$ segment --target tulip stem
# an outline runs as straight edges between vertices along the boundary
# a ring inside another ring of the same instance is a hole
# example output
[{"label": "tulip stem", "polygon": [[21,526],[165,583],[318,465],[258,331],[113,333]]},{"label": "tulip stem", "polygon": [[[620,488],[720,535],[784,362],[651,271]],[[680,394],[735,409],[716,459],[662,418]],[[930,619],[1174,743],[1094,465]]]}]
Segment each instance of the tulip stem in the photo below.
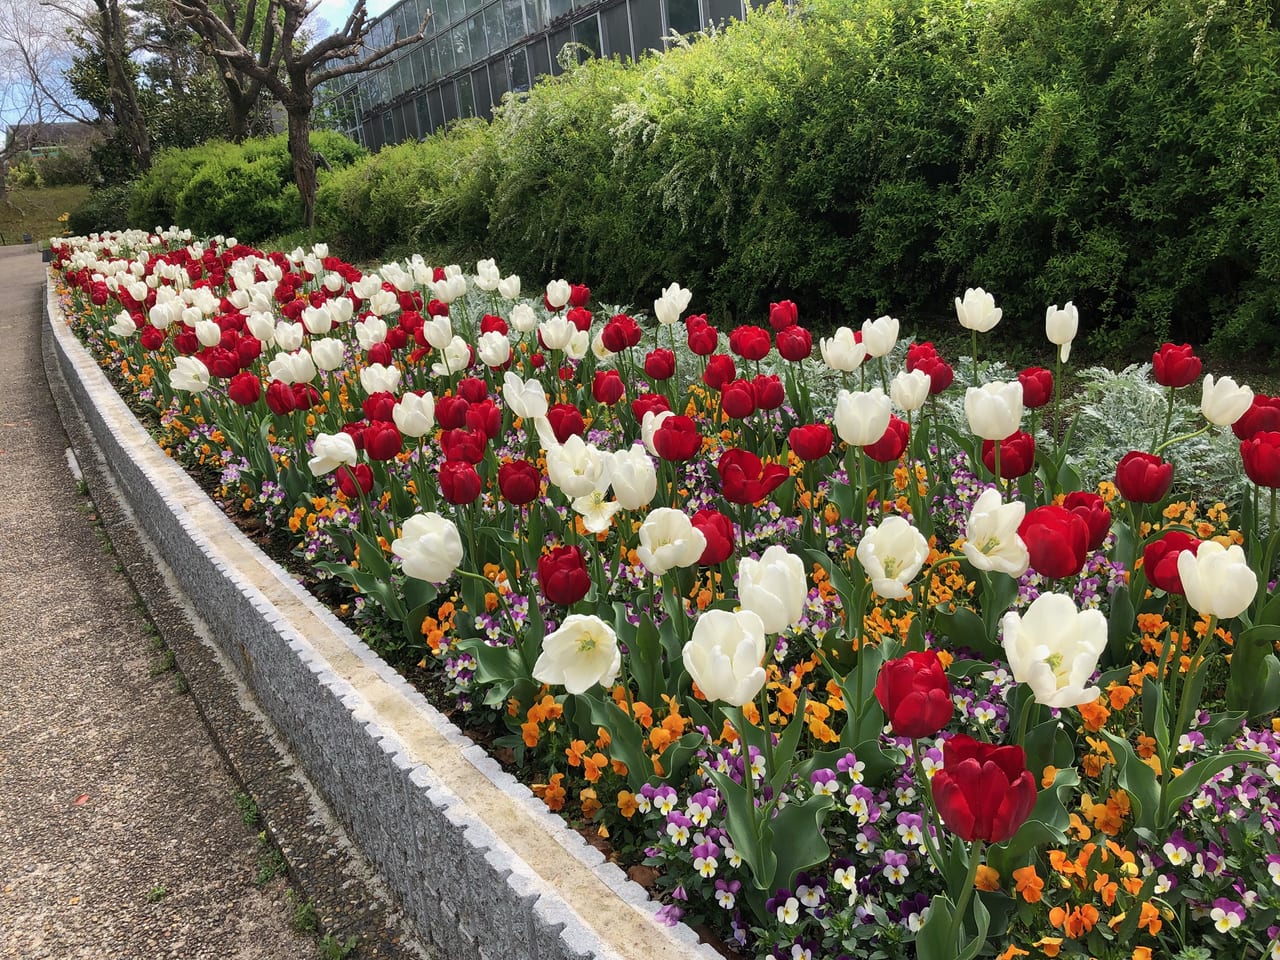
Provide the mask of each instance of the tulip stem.
[{"label": "tulip stem", "polygon": [[1178,443],[1197,438],[1209,432],[1213,428],[1213,423],[1208,423],[1203,427],[1196,431],[1166,440],[1159,445],[1152,453],[1158,456],[1162,451]]},{"label": "tulip stem", "polygon": [[986,843],[980,838],[975,840],[970,850],[967,874],[956,907],[951,924],[947,944],[958,945],[958,939],[963,930],[965,914],[974,891],[977,871]]},{"label": "tulip stem", "polygon": [[1017,734],[1017,738],[1012,742],[1025,748],[1026,739],[1030,716],[1034,703],[1035,699],[1029,688],[1024,691],[1025,695],[1020,711]]},{"label": "tulip stem", "polygon": [[[1053,421],[1054,458],[1057,463],[1062,434],[1061,422],[1060,403],[1063,364],[1061,356],[1061,349],[1058,350],[1056,365],[1056,373],[1054,382]],[[1055,493],[1058,485],[1055,476]]]},{"label": "tulip stem", "polygon": [[1153,453],[1157,453],[1165,447],[1171,424],[1174,407],[1175,395],[1175,388],[1169,387],[1167,391],[1167,401],[1166,412],[1163,427],[1157,444]]},{"label": "tulip stem", "polygon": [[[764,733],[766,769],[765,779],[767,783],[770,776],[775,773],[775,760],[772,728],[767,690],[768,686],[767,682],[759,689],[759,704],[761,715],[761,720]],[[797,718],[791,722],[801,722],[802,718]]]},{"label": "tulip stem", "polygon": [[938,815],[931,788],[931,782],[924,769],[920,755],[918,738],[911,738],[911,753],[916,784],[923,798],[928,816],[922,830],[928,856],[935,870],[940,877],[945,877],[945,866],[937,846],[932,828],[940,826]]},{"label": "tulip stem", "polygon": [[978,363],[977,332],[976,328],[971,330],[972,357],[973,365],[973,386],[979,386]]}]

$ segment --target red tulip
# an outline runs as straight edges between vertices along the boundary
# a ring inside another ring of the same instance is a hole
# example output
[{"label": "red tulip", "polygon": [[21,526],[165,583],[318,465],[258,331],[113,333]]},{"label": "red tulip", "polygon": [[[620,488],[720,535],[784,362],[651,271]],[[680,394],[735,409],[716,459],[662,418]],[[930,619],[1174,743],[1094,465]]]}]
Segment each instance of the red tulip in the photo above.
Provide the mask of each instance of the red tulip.
[{"label": "red tulip", "polygon": [[145,349],[154,351],[160,348],[165,341],[167,331],[150,325],[142,326],[139,337],[142,345]]},{"label": "red tulip", "polygon": [[1110,530],[1112,515],[1102,498],[1098,494],[1084,491],[1077,491],[1066,495],[1063,506],[1084,520],[1089,530],[1088,550],[1092,552],[1102,546]]},{"label": "red tulip", "polygon": [[506,321],[502,317],[490,314],[485,314],[482,318],[480,325],[480,333],[498,332],[506,336],[509,332],[509,327]]},{"label": "red tulip", "polygon": [[504,499],[514,505],[522,505],[536,500],[541,491],[541,475],[535,465],[527,460],[520,459],[503,464],[499,469],[498,476],[499,489]]},{"label": "red tulip", "polygon": [[889,463],[897,461],[902,455],[909,442],[910,428],[908,423],[891,413],[885,432],[879,440],[872,444],[864,445],[863,449],[872,460],[881,463]]},{"label": "red tulip", "polygon": [[458,461],[473,464],[479,464],[484,458],[487,447],[487,437],[483,432],[459,428],[443,431],[440,441],[446,461]]},{"label": "red tulip", "polygon": [[571,307],[566,314],[566,318],[572,323],[579,332],[584,332],[589,330],[593,318],[590,311],[582,307]]},{"label": "red tulip", "polygon": [[1272,397],[1255,393],[1251,405],[1246,411],[1231,427],[1237,438],[1241,440],[1247,440],[1255,434],[1264,431],[1280,431],[1280,396]]},{"label": "red tulip", "polygon": [[1153,355],[1153,376],[1157,383],[1167,387],[1176,388],[1186,386],[1195,381],[1200,375],[1203,363],[1194,353],[1193,348],[1188,343],[1177,346],[1171,343],[1165,343]]},{"label": "red tulip", "polygon": [[[397,326],[392,326],[389,330],[383,343],[387,346],[388,352],[382,356],[390,357],[390,350],[400,349],[408,345],[409,333]],[[389,358],[384,365],[390,364]],[[370,362],[383,362],[374,360]],[[373,357],[372,351],[369,357]]]},{"label": "red tulip", "polygon": [[833,446],[834,438],[830,427],[825,424],[809,424],[792,428],[788,436],[789,443],[792,450],[800,459],[807,461],[819,460],[829,454]]},{"label": "red tulip", "polygon": [[673,462],[682,462],[691,459],[702,446],[702,437],[692,419],[681,415],[674,415],[665,419],[654,434],[653,445],[657,453],[662,459]]},{"label": "red tulip", "polygon": [[466,428],[483,433],[490,440],[495,439],[501,430],[502,418],[502,412],[493,399],[487,399],[479,403],[472,404],[467,411],[465,420]]},{"label": "red tulip", "polygon": [[1156,503],[1163,499],[1171,487],[1174,467],[1157,456],[1134,450],[1126,455],[1116,464],[1115,483],[1121,495],[1132,502],[1143,503]]},{"label": "red tulip", "polygon": [[361,491],[367,495],[371,490],[373,483],[372,471],[369,465],[361,463],[353,467],[345,464],[341,465],[334,473],[339,490],[350,500],[357,499]]},{"label": "red tulip", "polygon": [[877,699],[892,726],[895,735],[915,739],[936,735],[952,718],[954,711],[949,681],[937,653],[931,649],[920,652],[909,652],[902,658],[886,661],[880,669],[874,691]]},{"label": "red tulip", "polygon": [[248,406],[253,404],[260,398],[262,390],[261,382],[257,376],[248,372],[242,372],[233,377],[228,384],[228,396],[235,403],[242,406]]},{"label": "red tulip", "polygon": [[570,289],[569,306],[576,308],[584,308],[590,299],[591,291],[588,286],[581,284],[571,284]]},{"label": "red tulip", "polygon": [[590,589],[591,582],[583,554],[579,547],[575,545],[554,548],[540,557],[537,565],[539,582],[544,595],[549,602],[568,607],[583,598]]},{"label": "red tulip", "polygon": [[696,318],[700,323],[686,322],[687,345],[692,353],[702,356],[708,356],[714,353],[718,345],[718,332],[701,317],[690,318],[690,322]]},{"label": "red tulip", "polygon": [[547,418],[558,443],[564,444],[572,436],[581,436],[585,430],[585,423],[581,413],[573,404],[562,403],[553,405],[548,409]]},{"label": "red tulip", "polygon": [[599,403],[611,406],[624,396],[625,388],[622,380],[617,370],[597,370],[592,385],[592,393],[595,400]]},{"label": "red tulip", "polygon": [[757,503],[788,479],[789,472],[785,466],[772,463],[765,463],[757,456],[749,451],[737,448],[730,448],[723,453],[717,463],[717,469],[721,477],[723,496],[732,503],[743,505]]},{"label": "red tulip", "polygon": [[445,501],[455,505],[471,503],[478,497],[482,486],[480,477],[472,464],[462,461],[446,461],[439,467],[439,481]]},{"label": "red tulip", "polygon": [[692,526],[704,534],[706,546],[698,561],[700,565],[714,565],[724,562],[732,553],[735,548],[734,526],[731,520],[721,512],[710,508],[703,508],[696,512],[691,519]]},{"label": "red tulip", "polygon": [[732,358],[726,354],[715,354],[709,358],[706,369],[702,378],[704,383],[713,390],[721,390],[725,384],[736,378],[736,367]]},{"label": "red tulip", "polygon": [[390,344],[384,340],[371,346],[367,352],[367,356],[369,364],[375,364],[390,365],[393,361],[392,349]]},{"label": "red tulip", "polygon": [[781,331],[797,324],[798,320],[798,309],[795,303],[789,300],[769,304],[769,324],[776,331]]},{"label": "red tulip", "polygon": [[1280,487],[1280,432],[1272,431],[1262,431],[1241,442],[1240,449],[1246,475],[1256,484],[1271,488]]},{"label": "red tulip", "polygon": [[954,379],[954,370],[943,358],[938,355],[932,342],[913,343],[907,350],[906,368],[909,372],[919,369],[930,377],[930,395],[940,394],[951,385]]},{"label": "red tulip", "polygon": [[428,314],[433,317],[445,316],[449,316],[449,306],[441,301],[433,299],[428,303],[427,310]]},{"label": "red tulip", "polygon": [[[1020,478],[1035,468],[1035,439],[1030,433],[1019,431],[1000,441],[1000,475],[1003,479],[1010,480]],[[988,470],[994,472],[995,466],[995,441],[983,440],[981,456],[982,461]]]},{"label": "red tulip", "polygon": [[775,374],[758,374],[751,382],[755,397],[756,405],[760,410],[774,410],[781,406],[786,398],[785,389],[780,378]]},{"label": "red tulip", "polygon": [[364,442],[365,452],[371,460],[380,461],[387,461],[392,459],[403,450],[402,436],[394,423],[379,421],[372,421],[364,432]]},{"label": "red tulip", "polygon": [[637,422],[642,422],[646,412],[658,413],[670,410],[670,403],[664,395],[656,393],[645,393],[635,398],[631,403],[632,412]]},{"label": "red tulip", "polygon": [[812,352],[813,342],[811,333],[805,328],[798,325],[792,325],[779,330],[776,336],[776,342],[779,354],[785,359],[792,362],[798,362],[809,357]]},{"label": "red tulip", "polygon": [[294,411],[297,407],[291,385],[279,380],[273,380],[268,385],[266,392],[266,403],[271,412],[278,416],[284,416]]},{"label": "red tulip", "polygon": [[437,424],[444,429],[453,429],[465,426],[467,412],[470,406],[469,402],[460,396],[444,396],[436,399],[435,414]]},{"label": "red tulip", "polygon": [[1030,566],[1045,577],[1060,578],[1076,575],[1082,569],[1088,553],[1089,529],[1084,520],[1064,507],[1053,505],[1046,505],[1028,511],[1018,529],[1018,535],[1026,544],[1030,558]]},{"label": "red tulip", "polygon": [[362,412],[371,421],[393,421],[393,411],[398,398],[392,393],[384,391],[380,391],[369,395],[362,404]]},{"label": "red tulip", "polygon": [[670,349],[661,348],[650,352],[645,356],[644,368],[645,374],[652,379],[658,381],[663,381],[674,375],[676,367],[676,361],[674,353]]},{"label": "red tulip", "polygon": [[611,352],[616,353],[640,343],[643,333],[637,322],[631,317],[625,314],[617,314],[606,323],[601,332],[601,339],[604,346]]},{"label": "red tulip", "polygon": [[351,437],[357,450],[361,451],[364,450],[364,432],[367,427],[367,422],[363,420],[359,420],[349,422],[343,425],[341,430]]},{"label": "red tulip", "polygon": [[725,384],[721,391],[721,402],[724,413],[732,419],[744,419],[756,411],[755,395],[750,381],[743,379],[738,379]]},{"label": "red tulip", "polygon": [[1050,370],[1040,367],[1031,367],[1020,372],[1017,377],[1023,388],[1023,398],[1024,406],[1029,409],[1037,408],[1045,405],[1052,399],[1053,391],[1053,375]]},{"label": "red tulip", "polygon": [[1027,770],[1024,749],[1015,745],[1000,746],[979,742],[963,733],[950,738],[943,746],[943,767],[935,773],[931,785],[936,807],[945,825],[965,841],[983,840],[990,843],[999,843],[1011,838],[1030,814],[1036,800],[1036,786],[1033,774]]},{"label": "red tulip", "polygon": [[481,403],[488,398],[488,386],[484,380],[476,377],[467,377],[460,380],[457,387],[458,395],[471,404]]},{"label": "red tulip", "polygon": [[198,339],[193,329],[185,327],[173,337],[174,346],[178,353],[184,356],[189,356],[193,355],[199,351],[201,347]]},{"label": "red tulip", "polygon": [[1189,551],[1194,555],[1202,542],[1197,538],[1181,530],[1169,530],[1164,535],[1148,544],[1144,550],[1142,559],[1144,571],[1149,582],[1169,594],[1184,595],[1184,590],[1178,569],[1178,557],[1182,552]]},{"label": "red tulip", "polygon": [[770,351],[772,344],[769,331],[757,326],[748,325],[735,328],[730,334],[729,343],[731,351],[746,360],[751,361],[757,361],[763,359]]},{"label": "red tulip", "polygon": [[237,341],[235,350],[241,369],[245,370],[255,362],[261,354],[262,344],[257,338],[247,335],[241,335]]}]

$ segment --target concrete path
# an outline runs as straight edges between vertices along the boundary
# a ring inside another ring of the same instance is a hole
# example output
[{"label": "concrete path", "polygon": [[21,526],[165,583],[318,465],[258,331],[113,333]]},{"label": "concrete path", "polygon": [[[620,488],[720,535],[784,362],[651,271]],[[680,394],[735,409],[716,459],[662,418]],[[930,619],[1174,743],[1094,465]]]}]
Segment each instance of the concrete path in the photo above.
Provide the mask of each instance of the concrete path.
[{"label": "concrete path", "polygon": [[0,247],[0,603],[0,957],[27,960],[148,960],[152,958],[274,960],[317,957],[316,942],[292,929],[293,910],[280,879],[258,887],[258,834],[243,822],[234,800],[238,789],[174,671],[155,673],[164,664],[118,560],[99,540],[93,505],[80,491],[66,459],[68,441],[51,398],[41,358],[42,266],[31,247]]}]

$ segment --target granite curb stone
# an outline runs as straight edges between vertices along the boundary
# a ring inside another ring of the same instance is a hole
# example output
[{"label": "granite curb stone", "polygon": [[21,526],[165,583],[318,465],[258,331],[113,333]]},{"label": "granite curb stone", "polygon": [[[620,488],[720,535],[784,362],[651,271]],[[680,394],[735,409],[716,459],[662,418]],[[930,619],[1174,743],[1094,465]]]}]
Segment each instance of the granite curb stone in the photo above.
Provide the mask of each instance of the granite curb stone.
[{"label": "granite curb stone", "polygon": [[306,773],[404,909],[416,931],[449,958],[607,959],[719,958],[690,928],[661,926],[645,893],[466,737],[277,565],[265,558],[182,471],[159,451],[67,328],[50,287],[45,324],[74,403],[89,425],[140,525],[176,576],[192,606]]}]

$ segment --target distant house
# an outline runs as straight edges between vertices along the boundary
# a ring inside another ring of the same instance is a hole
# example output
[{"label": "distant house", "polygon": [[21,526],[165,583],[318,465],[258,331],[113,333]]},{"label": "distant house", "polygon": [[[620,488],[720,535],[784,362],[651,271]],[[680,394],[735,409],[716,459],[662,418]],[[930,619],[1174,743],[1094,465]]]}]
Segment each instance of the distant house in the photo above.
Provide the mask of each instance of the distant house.
[{"label": "distant house", "polygon": [[92,125],[75,121],[43,122],[9,125],[6,129],[4,152],[8,157],[28,152],[36,156],[56,152],[71,146],[86,144],[94,137],[97,131]]}]

